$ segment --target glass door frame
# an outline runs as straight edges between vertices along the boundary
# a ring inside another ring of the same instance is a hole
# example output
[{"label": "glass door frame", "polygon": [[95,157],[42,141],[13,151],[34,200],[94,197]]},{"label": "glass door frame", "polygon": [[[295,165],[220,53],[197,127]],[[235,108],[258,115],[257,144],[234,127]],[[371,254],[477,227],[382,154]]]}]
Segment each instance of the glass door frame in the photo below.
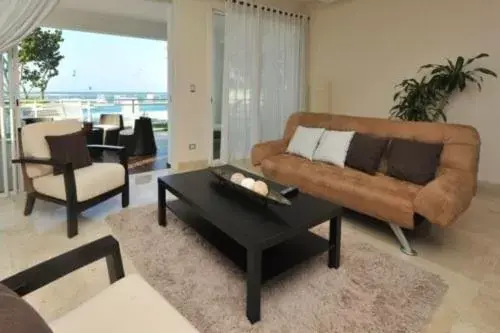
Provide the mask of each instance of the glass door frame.
[{"label": "glass door frame", "polygon": [[173,150],[173,142],[172,142],[174,135],[171,135],[174,121],[173,118],[175,117],[174,112],[174,105],[172,95],[172,91],[174,82],[173,77],[174,74],[173,69],[173,25],[174,27],[173,21],[174,17],[173,12],[173,5],[169,4],[168,8],[167,17],[167,29],[166,33],[167,37],[166,45],[167,61],[167,114],[168,118],[167,119],[168,129],[167,133],[168,141],[167,163],[166,168],[171,169],[174,162],[172,158]]},{"label": "glass door frame", "polygon": [[[223,163],[222,154],[222,141],[224,128],[223,123],[223,112],[222,114],[223,103],[221,103],[221,113],[220,130],[221,134],[219,152],[219,158],[214,158],[214,133],[216,129],[214,125],[215,112],[214,103],[215,100],[214,93],[215,88],[214,83],[215,68],[214,63],[215,59],[214,58],[216,43],[214,32],[214,17],[217,15],[225,17],[226,14],[222,8],[213,8],[207,21],[208,23],[207,32],[208,48],[207,52],[208,56],[208,67],[209,71],[208,76],[211,100],[210,101],[211,115],[210,119],[211,123],[208,141],[209,143],[209,158],[208,160],[210,165],[217,165]],[[223,95],[223,87],[220,88]]]},{"label": "glass door frame", "polygon": [[[18,148],[17,144],[18,140],[18,135],[17,130],[20,126],[20,115],[18,102],[20,79],[20,71],[18,57],[18,44],[6,52],[0,53],[0,70],[1,74],[0,87],[0,140],[2,159],[2,163],[0,166],[0,173],[4,187],[0,193],[3,198],[11,193],[17,193],[23,188],[22,181],[22,177],[20,177],[20,169],[18,165],[11,165],[9,157],[17,156]],[[10,153],[8,149],[8,143],[10,143]],[[3,93],[7,90],[7,96]],[[6,78],[6,83],[3,79]]]}]

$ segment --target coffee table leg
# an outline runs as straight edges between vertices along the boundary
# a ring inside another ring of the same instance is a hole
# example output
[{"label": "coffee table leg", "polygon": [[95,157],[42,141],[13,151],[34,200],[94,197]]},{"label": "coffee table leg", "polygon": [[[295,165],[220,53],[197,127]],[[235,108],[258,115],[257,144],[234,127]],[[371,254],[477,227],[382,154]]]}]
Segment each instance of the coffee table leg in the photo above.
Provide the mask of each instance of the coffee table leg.
[{"label": "coffee table leg", "polygon": [[253,324],[260,321],[261,295],[262,267],[262,250],[255,251],[247,250],[247,317],[249,321]]},{"label": "coffee table leg", "polygon": [[158,213],[157,211],[158,217],[158,224],[161,226],[166,226],[167,223],[166,218],[166,191],[164,187],[160,181],[158,179]]},{"label": "coffee table leg", "polygon": [[341,237],[341,218],[342,217],[338,216],[330,220],[329,237],[329,243],[328,264],[329,268],[334,268],[338,269],[340,265],[340,259]]}]

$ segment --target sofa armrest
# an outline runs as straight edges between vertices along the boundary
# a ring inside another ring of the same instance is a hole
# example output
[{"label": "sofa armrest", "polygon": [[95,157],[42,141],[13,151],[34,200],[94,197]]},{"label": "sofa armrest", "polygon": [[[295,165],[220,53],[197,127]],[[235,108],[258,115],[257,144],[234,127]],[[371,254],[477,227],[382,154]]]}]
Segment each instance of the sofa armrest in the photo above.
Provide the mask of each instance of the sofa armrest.
[{"label": "sofa armrest", "polygon": [[56,257],[27,269],[8,278],[0,282],[15,292],[21,297],[44,286],[80,268],[90,264],[102,258],[106,258],[110,282],[113,283],[124,277],[124,271],[118,242],[110,235],[75,249]]},{"label": "sofa armrest", "polygon": [[414,201],[414,211],[426,218],[429,222],[443,226],[446,226],[454,222],[461,214],[467,210],[474,196],[475,182],[474,175],[463,171],[454,170],[450,170],[443,173],[420,190]]},{"label": "sofa armrest", "polygon": [[257,144],[253,146],[251,153],[251,159],[254,166],[260,165],[265,158],[281,154],[285,152],[289,142],[289,140],[281,139],[279,140],[269,141]]}]

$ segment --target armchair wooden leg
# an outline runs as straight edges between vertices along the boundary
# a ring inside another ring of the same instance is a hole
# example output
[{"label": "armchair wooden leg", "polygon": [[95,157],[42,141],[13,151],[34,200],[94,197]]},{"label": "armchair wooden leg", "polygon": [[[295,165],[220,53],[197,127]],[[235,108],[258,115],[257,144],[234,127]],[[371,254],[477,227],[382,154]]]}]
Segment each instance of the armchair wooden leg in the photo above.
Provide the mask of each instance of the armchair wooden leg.
[{"label": "armchair wooden leg", "polygon": [[125,208],[129,206],[129,187],[128,185],[123,189],[122,194],[122,208]]},{"label": "armchair wooden leg", "polygon": [[78,212],[75,207],[73,207],[69,205],[68,207],[67,205],[67,234],[68,238],[72,238],[76,236],[78,233]]},{"label": "armchair wooden leg", "polygon": [[31,214],[34,207],[35,201],[36,199],[33,193],[28,193],[26,199],[24,214],[25,216],[29,216]]}]

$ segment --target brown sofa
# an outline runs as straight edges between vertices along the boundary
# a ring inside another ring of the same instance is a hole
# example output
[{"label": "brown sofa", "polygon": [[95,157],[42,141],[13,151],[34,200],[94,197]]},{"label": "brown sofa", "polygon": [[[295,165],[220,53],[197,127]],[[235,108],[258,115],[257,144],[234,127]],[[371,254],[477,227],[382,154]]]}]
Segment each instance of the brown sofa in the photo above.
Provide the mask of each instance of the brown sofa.
[{"label": "brown sofa", "polygon": [[[258,144],[253,147],[251,158],[254,165],[260,165],[265,176],[284,184],[297,186],[303,191],[339,204],[350,209],[388,222],[401,243],[404,252],[410,254],[414,253],[401,229],[413,229],[419,216],[434,224],[446,226],[454,222],[469,206],[476,191],[480,141],[478,132],[471,126],[434,123],[419,123],[395,121],[383,119],[312,113],[296,113],[289,118],[283,139]],[[303,158],[285,153],[287,146],[298,125],[325,128],[329,130],[349,130],[389,138],[399,138],[431,143],[444,143],[436,178],[425,186],[421,186],[386,176],[381,170],[374,176],[347,167],[343,168],[320,162],[313,162]]]}]

